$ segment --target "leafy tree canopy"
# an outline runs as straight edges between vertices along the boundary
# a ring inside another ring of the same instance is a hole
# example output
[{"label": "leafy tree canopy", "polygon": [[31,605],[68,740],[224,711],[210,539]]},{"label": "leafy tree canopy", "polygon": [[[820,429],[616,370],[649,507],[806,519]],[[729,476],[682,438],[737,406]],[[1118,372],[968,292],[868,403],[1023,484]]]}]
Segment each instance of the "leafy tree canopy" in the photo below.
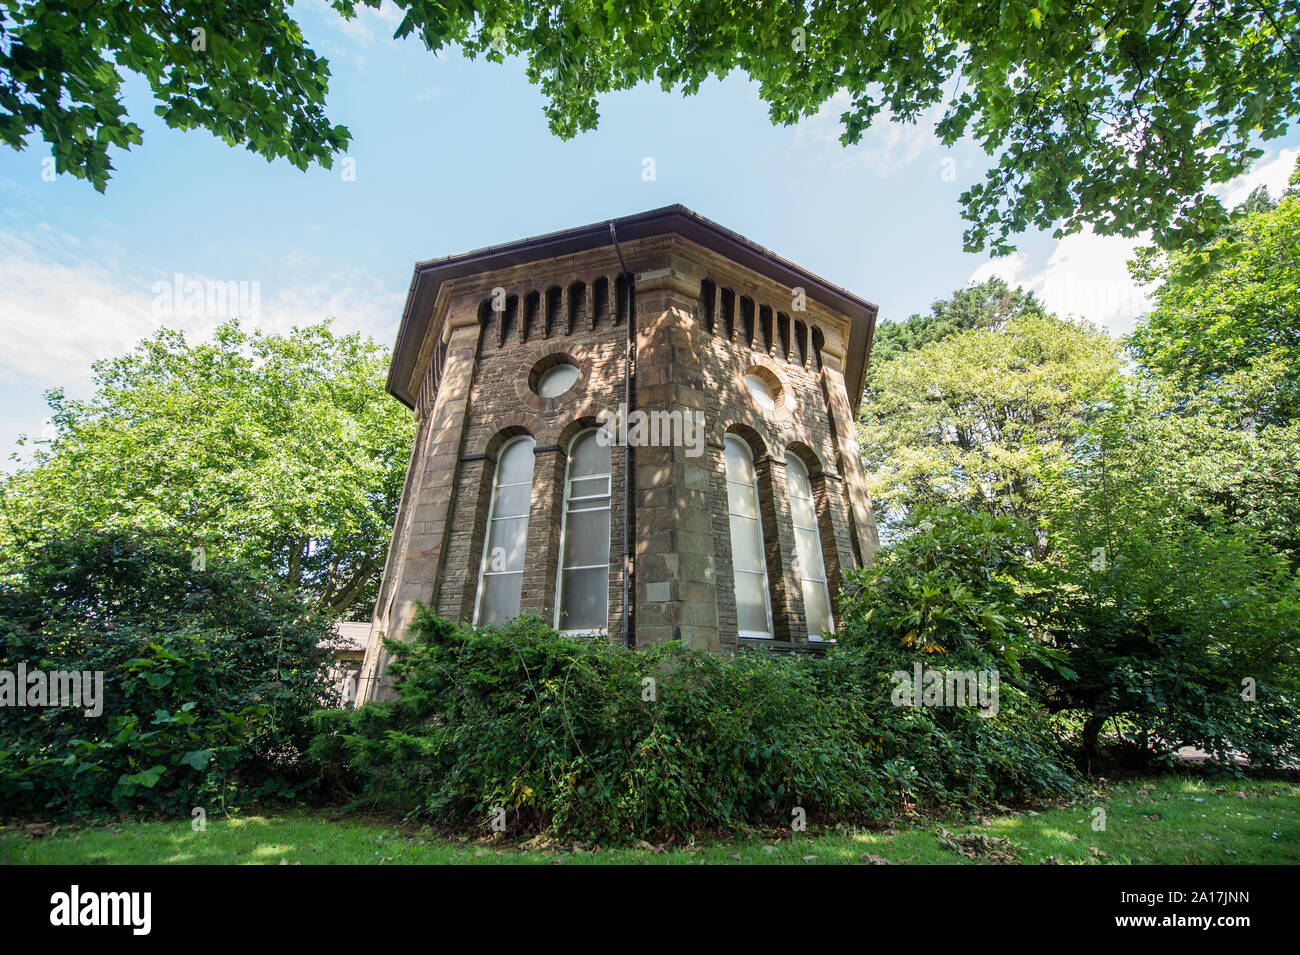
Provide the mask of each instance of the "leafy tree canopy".
[{"label": "leafy tree canopy", "polygon": [[876,368],[901,354],[941,340],[959,332],[974,329],[998,329],[1020,316],[1045,314],[1042,305],[1029,293],[1020,288],[1010,288],[1002,278],[994,277],[985,281],[954,292],[949,298],[932,302],[930,314],[915,313],[903,322],[884,322],[879,325],[873,341],[868,372],[868,389]]},{"label": "leafy tree canopy", "polygon": [[[419,0],[408,5],[397,35],[418,32],[432,50],[453,43],[496,60],[515,53],[526,56],[528,75],[551,100],[546,110],[553,131],[566,138],[597,125],[597,95],[648,81],[694,94],[706,78],[739,69],[758,82],[774,123],[790,124],[844,99],[842,143],[855,144],[882,112],[896,120],[927,123],[936,112],[935,133],[947,145],[969,134],[996,160],[986,179],[962,194],[968,250],[1010,251],[1009,237],[1031,226],[1070,233],[1090,222],[1100,234],[1133,235],[1149,227],[1163,244],[1173,246],[1224,221],[1225,211],[1204,188],[1244,172],[1261,153],[1254,142],[1282,135],[1300,111],[1300,7],[1290,0],[1102,0],[1096,3],[1032,0],[970,4],[951,0],[868,0],[864,4],[699,0],[636,0],[615,6],[596,0],[496,0],[450,7]],[[335,0],[347,14],[355,0]]]},{"label": "leafy tree canopy", "polygon": [[[1174,381],[1181,389],[1204,395],[1219,392],[1228,401],[1236,400],[1255,423],[1283,423],[1300,418],[1300,195],[1293,191],[1276,203],[1257,191],[1239,210],[1232,227],[1209,246],[1169,253],[1146,248],[1131,267],[1138,281],[1160,283],[1154,294],[1155,307],[1127,344],[1144,372]],[[1290,180],[1300,187],[1300,164]]]},{"label": "leafy tree canopy", "polygon": [[327,62],[309,49],[284,0],[248,5],[209,0],[187,3],[59,0],[5,0],[0,18],[0,141],[20,150],[31,132],[39,131],[52,150],[57,171],[86,179],[102,193],[113,169],[108,146],[125,149],[142,142],[142,129],[128,118],[122,99],[123,70],[142,75],[160,103],[154,110],[172,129],[207,129],[231,146],[241,145],[270,159],[285,158],[302,170],[314,161],[330,167],[333,154],[345,149],[350,137],[345,127],[331,125],[323,110],[329,74]]},{"label": "leafy tree canopy", "polygon": [[1068,454],[1087,409],[1118,372],[1117,346],[1102,333],[1043,313],[1018,316],[1000,329],[974,329],[952,335],[886,362],[879,368],[861,414],[861,444],[870,487],[882,517],[890,524],[915,505],[953,506],[1035,520],[1040,507],[1033,476],[1046,460]]},{"label": "leafy tree canopy", "polygon": [[1133,755],[1144,760],[1192,743],[1218,755],[1233,747],[1266,764],[1296,751],[1295,692],[1300,686],[1300,588],[1291,563],[1267,538],[1278,535],[1271,518],[1289,509],[1293,529],[1295,490],[1275,501],[1254,482],[1260,470],[1257,447],[1234,444],[1209,408],[1179,409],[1176,392],[1133,377],[1111,387],[1106,408],[1086,422],[1073,454],[1039,473],[1044,504],[1043,526],[1052,547],[1041,569],[1046,610],[1041,623],[1056,648],[1067,652],[1076,675],[1055,683],[1048,705],[1085,713],[1082,742],[1092,751],[1107,720],[1117,720]]},{"label": "leafy tree canopy", "polygon": [[47,673],[98,672],[102,688],[94,709],[62,706],[0,706],[0,803],[7,812],[81,814],[91,811],[153,810],[188,816],[192,806],[224,802],[261,781],[263,794],[284,789],[274,778],[285,768],[285,757],[305,743],[308,713],[334,697],[327,674],[331,624],[325,615],[306,610],[300,597],[243,568],[224,563],[199,568],[175,540],[156,535],[76,529],[48,534],[40,547],[0,553],[0,669],[12,674],[20,667]]},{"label": "leafy tree canopy", "polygon": [[324,610],[338,614],[373,599],[403,482],[412,429],[408,413],[384,393],[385,351],[357,335],[335,336],[325,324],[296,330],[287,335],[248,333],[232,322],[220,327],[210,342],[190,345],[179,331],[163,330],[124,357],[95,363],[96,393],[87,401],[74,401],[57,390],[48,393],[56,436],[35,454],[34,465],[4,481],[0,549],[40,545],[50,534],[88,527],[163,533],[191,547],[203,547],[206,561],[238,564],[270,574],[312,596]]},{"label": "leafy tree canopy", "polygon": [[[549,0],[393,0],[404,13],[395,36],[417,35],[434,52],[451,45],[498,62],[513,54],[525,56],[527,75],[550,100],[545,110],[553,132],[566,139],[597,125],[599,95],[648,82],[694,94],[706,79],[741,69],[757,82],[775,123],[790,124],[842,100],[843,143],[856,143],[877,118],[933,123],[941,143],[972,136],[995,162],[985,178],[962,193],[968,250],[1010,251],[1010,237],[1032,226],[1070,233],[1089,223],[1101,234],[1134,235],[1149,227],[1163,247],[1175,247],[1226,222],[1226,212],[1205,187],[1240,175],[1261,152],[1256,143],[1282,135],[1300,112],[1300,9],[1293,0],[1100,0],[1094,3],[1030,0],[975,4],[943,0],[869,0],[862,4],[744,0]],[[308,48],[281,0],[255,10],[202,0],[180,12],[159,2],[79,4],[64,0],[8,0],[0,41],[0,136],[17,149],[36,128],[53,146],[59,168],[88,178],[102,191],[111,168],[106,147],[139,144],[140,128],[126,118],[120,97],[121,69],[142,73],[161,102],[156,111],[176,129],[207,128],[227,141],[303,166],[345,149],[350,134],[323,116],[328,66]],[[330,0],[345,19],[382,0]],[[197,50],[197,29],[206,29],[206,48]]]}]

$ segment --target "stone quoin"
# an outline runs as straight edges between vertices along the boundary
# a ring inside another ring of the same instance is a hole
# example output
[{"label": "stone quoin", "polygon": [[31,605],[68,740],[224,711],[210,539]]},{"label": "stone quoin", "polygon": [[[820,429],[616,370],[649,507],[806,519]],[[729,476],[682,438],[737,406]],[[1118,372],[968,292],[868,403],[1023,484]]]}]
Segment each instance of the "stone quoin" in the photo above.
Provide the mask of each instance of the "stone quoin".
[{"label": "stone quoin", "polygon": [[[451,620],[490,623],[533,612],[563,631],[599,633],[632,648],[674,639],[710,651],[752,646],[817,652],[835,635],[835,595],[846,570],[871,560],[878,539],[854,430],[878,308],[679,205],[417,264],[390,366],[387,390],[414,411],[417,429],[358,686],[357,704],[392,695],[383,640],[404,640],[419,601]],[[627,422],[646,422],[648,440]]]}]

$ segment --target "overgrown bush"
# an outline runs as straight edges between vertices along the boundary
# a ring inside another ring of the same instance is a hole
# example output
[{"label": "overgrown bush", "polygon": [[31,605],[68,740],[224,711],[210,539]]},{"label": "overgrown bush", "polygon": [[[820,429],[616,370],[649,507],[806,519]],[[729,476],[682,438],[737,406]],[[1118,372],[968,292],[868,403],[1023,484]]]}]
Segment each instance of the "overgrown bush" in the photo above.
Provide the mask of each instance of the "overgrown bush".
[{"label": "overgrown bush", "polygon": [[0,574],[0,672],[98,671],[103,673],[102,713],[87,717],[84,708],[0,706],[0,805],[5,813],[72,813],[93,810],[137,810],[181,812],[224,796],[239,778],[250,784],[270,781],[275,758],[306,744],[308,714],[330,698],[326,675],[330,651],[320,646],[331,631],[329,622],[305,611],[301,601],[266,581],[210,558],[202,569],[189,553],[159,538],[90,532],[49,537],[8,556]]},{"label": "overgrown bush", "polygon": [[972,709],[893,706],[893,664],[864,647],[833,648],[824,658],[753,651],[719,654],[668,644],[629,652],[602,640],[562,636],[532,617],[495,629],[455,625],[424,610],[411,629],[411,641],[392,646],[399,698],[348,711],[321,711],[309,757],[360,802],[404,811],[450,825],[487,827],[495,808],[505,809],[511,832],[548,831],[560,837],[623,841],[760,824],[788,826],[798,806],[814,821],[868,821],[919,808],[970,807],[1065,791],[1070,779],[1057,763],[1041,712],[1014,687],[991,720]]},{"label": "overgrown bush", "polygon": [[1076,711],[1083,720],[1078,739],[1085,756],[1094,761],[1104,753],[1103,730],[1110,730],[1124,760],[1135,767],[1162,760],[1183,746],[1195,746],[1228,766],[1230,753],[1243,753],[1254,766],[1283,764],[1300,752],[1300,721],[1296,717],[1298,667],[1300,663],[1300,588],[1285,561],[1251,529],[1241,526],[1170,524],[1159,528],[1143,527],[1123,540],[1113,532],[1103,560],[1089,560],[1086,548],[1063,547],[1044,570],[1051,585],[1044,621],[1055,644],[1066,651],[1073,667],[1069,676],[1049,681],[1048,703],[1054,711]]},{"label": "overgrown bush", "polygon": [[[1108,747],[1132,767],[1160,762],[1185,744],[1200,748],[1230,766],[1229,754],[1242,753],[1257,767],[1291,761],[1300,751],[1300,587],[1293,556],[1277,548],[1273,534],[1257,526],[1256,504],[1245,507],[1230,467],[1214,449],[1217,442],[1257,445],[1259,437],[1216,421],[1225,409],[1198,412],[1157,388],[1116,389],[1088,428],[1072,465],[1046,476],[1044,525],[1052,550],[1036,572],[1041,630],[1069,657],[1072,674],[1045,674],[1049,708],[1079,719],[1079,747],[1092,765],[1109,757]],[[1295,505],[1282,496],[1268,504],[1280,513]]]}]

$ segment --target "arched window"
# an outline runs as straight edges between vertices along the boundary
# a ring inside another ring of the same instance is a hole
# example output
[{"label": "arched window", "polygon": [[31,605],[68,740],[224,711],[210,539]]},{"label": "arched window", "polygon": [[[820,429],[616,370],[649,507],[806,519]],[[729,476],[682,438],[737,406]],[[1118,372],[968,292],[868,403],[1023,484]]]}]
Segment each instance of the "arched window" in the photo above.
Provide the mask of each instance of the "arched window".
[{"label": "arched window", "polygon": [[787,451],[786,462],[786,475],[792,515],[799,573],[809,639],[822,640],[823,634],[833,632],[834,626],[810,478],[804,463],[794,454]]},{"label": "arched window", "polygon": [[740,636],[769,638],[773,636],[761,521],[753,460],[746,443],[729,434],[725,439],[725,449],[728,502],[738,629]]},{"label": "arched window", "polygon": [[592,632],[606,629],[608,622],[611,480],[611,454],[609,445],[599,443],[595,429],[578,434],[571,445],[567,468],[555,628],[567,632]]},{"label": "arched window", "polygon": [[512,440],[503,447],[498,458],[493,496],[490,503],[488,525],[474,622],[484,625],[501,623],[519,616],[534,461],[534,439],[524,436]]}]

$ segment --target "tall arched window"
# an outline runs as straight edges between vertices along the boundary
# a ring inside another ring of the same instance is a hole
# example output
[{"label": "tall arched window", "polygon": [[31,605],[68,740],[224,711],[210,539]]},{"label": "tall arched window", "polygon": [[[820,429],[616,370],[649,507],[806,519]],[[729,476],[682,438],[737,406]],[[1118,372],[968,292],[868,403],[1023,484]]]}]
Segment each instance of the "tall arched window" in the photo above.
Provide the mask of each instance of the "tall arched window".
[{"label": "tall arched window", "polygon": [[475,616],[475,622],[482,625],[502,623],[519,615],[534,461],[534,439],[524,436],[512,440],[503,447],[498,458],[493,495],[491,500]]},{"label": "tall arched window", "polygon": [[611,452],[608,444],[602,445],[597,439],[597,431],[593,429],[578,435],[571,444],[567,468],[558,594],[555,627],[565,632],[590,632],[606,629],[608,622],[611,480]]},{"label": "tall arched window", "polygon": [[728,502],[738,629],[740,636],[769,638],[773,636],[761,521],[753,460],[746,443],[729,434],[725,439],[725,449]]},{"label": "tall arched window", "polygon": [[797,455],[786,452],[786,475],[793,521],[797,560],[809,639],[822,640],[823,634],[833,632],[834,626],[810,478],[807,469]]}]

